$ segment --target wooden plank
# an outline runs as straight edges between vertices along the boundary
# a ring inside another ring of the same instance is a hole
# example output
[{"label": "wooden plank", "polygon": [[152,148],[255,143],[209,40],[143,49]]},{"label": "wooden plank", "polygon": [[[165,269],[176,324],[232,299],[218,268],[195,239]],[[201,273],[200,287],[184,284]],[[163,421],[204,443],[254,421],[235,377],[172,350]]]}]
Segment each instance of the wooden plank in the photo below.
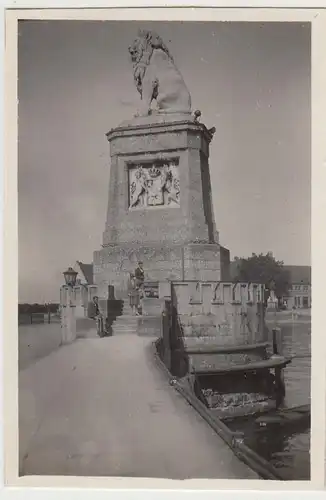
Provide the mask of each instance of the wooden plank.
[{"label": "wooden plank", "polygon": [[214,375],[223,373],[227,373],[239,371],[243,371],[246,372],[259,370],[264,369],[282,368],[292,361],[291,359],[285,358],[280,358],[276,359],[271,359],[240,365],[232,365],[227,368],[226,367],[213,369],[208,367],[207,369],[203,368],[194,371],[196,375]]},{"label": "wooden plank", "polygon": [[309,404],[296,407],[283,409],[277,410],[279,411],[270,412],[257,418],[254,422],[261,426],[276,425],[286,425],[306,422],[310,420],[311,413],[311,409]]},{"label": "wooden plank", "polygon": [[185,352],[188,354],[196,355],[196,354],[200,355],[205,354],[209,355],[212,354],[222,354],[231,353],[244,352],[268,348],[271,344],[267,342],[265,343],[260,343],[244,345],[240,346],[222,346],[210,345],[204,342],[200,345],[196,346],[190,346],[184,345]]}]

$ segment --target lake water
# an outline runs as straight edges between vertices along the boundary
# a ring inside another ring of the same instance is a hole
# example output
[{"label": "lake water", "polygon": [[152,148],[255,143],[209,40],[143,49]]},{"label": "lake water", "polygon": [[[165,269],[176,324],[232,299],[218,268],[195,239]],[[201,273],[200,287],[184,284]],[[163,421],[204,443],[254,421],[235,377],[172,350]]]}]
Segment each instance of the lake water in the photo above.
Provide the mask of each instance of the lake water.
[{"label": "lake water", "polygon": [[[289,480],[310,480],[310,430],[305,424],[302,429],[295,427],[292,434],[279,428],[269,429],[257,431],[251,419],[239,425],[235,423],[230,425],[231,428],[244,431],[246,444],[278,469],[284,479]],[[311,348],[311,326],[309,318],[294,322],[289,321],[280,324],[284,341],[284,355],[296,356],[284,371],[286,390],[286,397],[283,405],[288,408],[303,405],[310,404]]]},{"label": "lake water", "polygon": [[18,357],[19,363],[19,370],[23,370],[39,359],[48,355],[59,347],[61,342],[61,327],[60,323],[54,323],[46,324],[23,325],[19,325],[19,353]]},{"label": "lake water", "polygon": [[[301,322],[280,325],[284,340],[284,354],[296,356],[285,370],[286,397],[285,402],[285,407],[291,407],[310,403],[311,390],[310,386],[311,380],[311,325],[309,321]],[[287,437],[284,436],[282,442],[282,448],[277,455],[272,453],[271,462],[280,467],[285,478],[292,479],[310,479],[310,429],[305,429],[300,432]]]}]

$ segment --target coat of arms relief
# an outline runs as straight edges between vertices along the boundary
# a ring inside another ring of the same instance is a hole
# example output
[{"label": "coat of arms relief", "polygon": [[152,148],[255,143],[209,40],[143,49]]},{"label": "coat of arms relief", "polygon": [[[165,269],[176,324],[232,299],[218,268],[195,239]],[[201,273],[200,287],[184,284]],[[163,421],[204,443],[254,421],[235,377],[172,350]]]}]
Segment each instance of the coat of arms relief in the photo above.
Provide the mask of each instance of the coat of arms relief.
[{"label": "coat of arms relief", "polygon": [[129,168],[129,208],[153,207],[158,206],[180,206],[180,185],[178,164],[171,162],[170,163],[145,165],[138,165]]}]

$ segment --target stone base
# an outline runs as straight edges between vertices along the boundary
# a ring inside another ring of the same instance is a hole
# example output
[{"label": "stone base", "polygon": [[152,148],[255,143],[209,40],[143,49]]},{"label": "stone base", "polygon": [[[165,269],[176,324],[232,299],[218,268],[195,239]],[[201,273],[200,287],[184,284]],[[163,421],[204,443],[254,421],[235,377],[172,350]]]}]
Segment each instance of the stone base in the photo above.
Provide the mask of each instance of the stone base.
[{"label": "stone base", "polygon": [[142,261],[145,273],[145,280],[164,282],[168,280],[220,281],[221,277],[221,266],[220,245],[215,243],[191,243],[183,245],[168,246],[157,243],[150,245],[125,245],[107,246],[98,251],[94,252],[94,282],[98,287],[98,296],[106,299],[108,291],[108,285],[114,285],[116,299],[126,298],[128,293],[129,273],[133,273],[137,265],[138,261]]},{"label": "stone base", "polygon": [[149,298],[145,297],[141,300],[142,314],[144,316],[159,316],[163,313],[164,307],[164,299],[156,298]]},{"label": "stone base", "polygon": [[161,315],[157,315],[153,316],[144,316],[138,317],[137,332],[138,336],[144,336],[153,337],[155,340],[161,336],[162,320]]}]

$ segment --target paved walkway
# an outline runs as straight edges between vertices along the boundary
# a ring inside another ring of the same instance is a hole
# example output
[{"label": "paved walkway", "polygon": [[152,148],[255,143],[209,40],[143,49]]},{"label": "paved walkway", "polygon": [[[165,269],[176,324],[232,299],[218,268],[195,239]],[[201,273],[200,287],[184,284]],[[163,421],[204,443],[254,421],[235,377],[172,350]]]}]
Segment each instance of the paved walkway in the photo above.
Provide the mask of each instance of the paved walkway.
[{"label": "paved walkway", "polygon": [[144,477],[179,479],[197,478],[256,479],[257,475],[236,458],[230,449],[169,384],[164,374],[156,365],[152,355],[152,338],[139,337],[135,335],[121,335],[115,337],[77,340],[74,344],[63,347],[20,372],[20,474],[53,475]]}]

